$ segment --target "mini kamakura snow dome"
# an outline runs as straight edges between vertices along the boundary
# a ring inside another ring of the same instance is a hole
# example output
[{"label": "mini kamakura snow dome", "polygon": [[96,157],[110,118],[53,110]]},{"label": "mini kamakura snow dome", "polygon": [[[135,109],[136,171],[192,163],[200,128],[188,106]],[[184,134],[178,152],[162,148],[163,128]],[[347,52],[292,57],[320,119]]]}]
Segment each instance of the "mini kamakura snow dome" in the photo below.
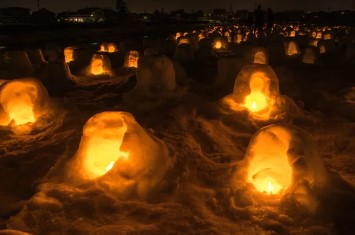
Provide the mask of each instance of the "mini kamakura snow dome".
[{"label": "mini kamakura snow dome", "polygon": [[300,54],[300,51],[298,46],[296,42],[294,41],[290,41],[285,43],[285,52],[286,56],[293,57],[291,56],[296,56]]},{"label": "mini kamakura snow dome", "polygon": [[254,47],[252,48],[246,52],[246,62],[249,64],[268,64],[268,58],[267,53],[265,49],[266,48],[260,47]]},{"label": "mini kamakura snow dome", "polygon": [[128,51],[125,57],[125,61],[124,66],[130,68],[136,68],[138,67],[139,53],[139,52],[134,50],[130,50],[129,53]]},{"label": "mini kamakura snow dome", "polygon": [[38,118],[46,113],[49,99],[47,91],[39,80],[32,78],[26,78],[22,79],[19,79],[8,81],[4,83],[0,86],[0,125],[20,125],[35,122]]},{"label": "mini kamakura snow dome", "polygon": [[83,129],[83,133],[78,151],[76,157],[76,165],[81,178],[90,180],[101,179],[108,183],[113,188],[123,191],[128,187],[137,190],[139,195],[144,195],[153,187],[157,186],[164,175],[171,165],[171,161],[167,153],[167,149],[164,144],[148,134],[136,121],[130,113],[122,112],[104,112],[95,115],[88,120]]},{"label": "mini kamakura snow dome", "polygon": [[106,75],[111,74],[111,64],[110,60],[107,55],[103,54],[94,54],[92,57],[90,65],[90,74],[95,75]]},{"label": "mini kamakura snow dome", "polygon": [[213,48],[216,50],[226,49],[228,46],[228,40],[226,38],[222,37],[219,38],[219,37],[215,38],[213,40]]},{"label": "mini kamakura snow dome", "polygon": [[236,78],[232,98],[239,106],[244,107],[253,113],[257,113],[261,114],[265,113],[269,113],[275,101],[280,94],[279,91],[279,85],[277,77],[275,73],[271,67],[267,65],[249,65],[243,67]]},{"label": "mini kamakura snow dome", "polygon": [[317,48],[313,47],[308,47],[306,48],[305,48],[302,58],[302,62],[306,64],[315,64],[317,59],[317,54],[316,52]]},{"label": "mini kamakura snow dome", "polygon": [[155,94],[164,92],[168,91],[172,91],[176,89],[175,72],[173,62],[167,57],[163,55],[155,55],[151,56],[145,56],[140,58],[138,62],[137,77],[137,88],[142,89]]},{"label": "mini kamakura snow dome", "polygon": [[247,165],[247,182],[253,184],[256,190],[261,193],[272,194],[282,194],[289,190],[297,195],[298,188],[305,184],[312,189],[317,186],[323,185],[327,180],[327,174],[322,161],[318,153],[315,143],[309,134],[302,130],[293,126],[285,124],[279,124],[266,127],[260,130],[254,135],[250,141],[245,157]]}]

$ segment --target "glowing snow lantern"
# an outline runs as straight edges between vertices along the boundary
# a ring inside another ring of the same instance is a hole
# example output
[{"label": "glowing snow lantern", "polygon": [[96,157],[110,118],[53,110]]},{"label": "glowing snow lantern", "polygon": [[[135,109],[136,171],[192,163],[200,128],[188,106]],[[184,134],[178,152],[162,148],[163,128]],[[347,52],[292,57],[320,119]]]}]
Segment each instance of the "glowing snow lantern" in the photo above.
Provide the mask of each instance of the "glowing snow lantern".
[{"label": "glowing snow lantern", "polygon": [[321,54],[325,54],[326,52],[326,48],[324,44],[321,44],[319,47],[319,53]]},{"label": "glowing snow lantern", "polygon": [[137,68],[138,67],[139,53],[140,52],[132,50],[130,51],[126,54],[125,63],[125,67],[133,68]]},{"label": "glowing snow lantern", "polygon": [[69,63],[73,61],[74,61],[74,49],[72,47],[68,47],[64,49],[64,51],[65,63]]},{"label": "glowing snow lantern", "polygon": [[122,112],[104,112],[95,115],[88,120],[84,127],[80,145],[76,155],[76,159],[75,166],[81,178],[92,180],[99,180],[103,183],[109,185],[110,189],[118,192],[123,195],[127,192],[136,192],[140,197],[147,198],[152,190],[158,190],[164,180],[164,176],[172,164],[172,160],[169,158],[167,149],[165,145],[155,137],[150,135],[141,127],[130,113]]},{"label": "glowing snow lantern", "polygon": [[177,32],[175,35],[175,39],[177,40],[183,35],[179,32]]},{"label": "glowing snow lantern", "polygon": [[289,37],[295,37],[296,36],[296,32],[293,30],[292,32],[291,30]]},{"label": "glowing snow lantern", "polygon": [[90,65],[90,73],[93,75],[99,75],[110,74],[111,68],[111,64],[109,59],[106,55],[100,54],[96,54],[92,56],[92,57]]},{"label": "glowing snow lantern", "polygon": [[333,38],[331,33],[326,33],[323,35],[323,39],[326,40],[331,40]]},{"label": "glowing snow lantern", "polygon": [[313,47],[307,47],[307,49],[306,47],[302,58],[302,62],[306,64],[315,64],[316,62],[316,55],[315,48]]},{"label": "glowing snow lantern", "polygon": [[13,80],[3,83],[0,87],[0,125],[7,125],[12,124],[16,126],[29,123],[32,123],[36,121],[38,117],[42,116],[45,113],[48,100],[48,95],[46,90],[40,81],[36,79],[29,78],[27,79],[19,79]]},{"label": "glowing snow lantern", "polygon": [[246,109],[254,115],[259,116],[263,119],[268,118],[271,110],[272,109],[276,99],[280,96],[277,76],[270,66],[264,65],[252,65],[244,66],[238,75],[235,81],[234,90],[230,101],[227,97],[226,102],[230,104],[232,109],[240,110],[242,109]]},{"label": "glowing snow lantern", "polygon": [[312,40],[307,44],[310,46],[317,47],[318,46],[318,42],[320,41],[316,40]]},{"label": "glowing snow lantern", "polygon": [[179,37],[178,41],[178,45],[185,44],[189,44],[190,46],[190,41],[188,37],[184,36],[180,37]]},{"label": "glowing snow lantern", "polygon": [[111,43],[107,44],[107,52],[112,53],[114,53],[118,51],[117,46],[115,43]]},{"label": "glowing snow lantern", "polygon": [[239,44],[243,41],[243,37],[239,32],[238,34],[234,36],[234,42],[238,44]]},{"label": "glowing snow lantern", "polygon": [[267,60],[266,51],[262,49],[261,50],[257,50],[255,54],[254,55],[254,63],[257,64],[267,64]]},{"label": "glowing snow lantern", "polygon": [[221,50],[223,45],[222,42],[220,40],[216,40],[213,44],[213,48],[219,50],[220,48]]},{"label": "glowing snow lantern", "polygon": [[316,35],[316,39],[322,39],[323,33],[322,32],[318,32]]},{"label": "glowing snow lantern", "polygon": [[287,56],[292,56],[299,55],[300,53],[299,49],[296,43],[297,42],[291,41],[287,43],[286,42],[285,51]]},{"label": "glowing snow lantern", "polygon": [[266,127],[258,131],[251,139],[245,156],[247,163],[247,182],[253,184],[256,190],[261,193],[269,194],[281,194],[292,187],[297,201],[299,189],[304,184],[312,188],[324,182],[327,178],[325,169],[321,159],[318,154],[315,144],[311,137],[307,133],[300,129],[286,124],[279,124]]},{"label": "glowing snow lantern", "polygon": [[99,52],[107,52],[108,51],[107,46],[108,46],[107,43],[103,43],[100,45],[100,49]]},{"label": "glowing snow lantern", "polygon": [[113,168],[113,167],[120,158],[128,158],[129,154],[126,152],[120,151],[124,136],[127,131],[127,125],[124,121],[122,116],[120,113],[106,112],[94,116],[88,120],[83,129],[83,134],[78,152],[78,156],[82,158],[83,170],[83,174],[87,177],[93,179],[104,175]]}]

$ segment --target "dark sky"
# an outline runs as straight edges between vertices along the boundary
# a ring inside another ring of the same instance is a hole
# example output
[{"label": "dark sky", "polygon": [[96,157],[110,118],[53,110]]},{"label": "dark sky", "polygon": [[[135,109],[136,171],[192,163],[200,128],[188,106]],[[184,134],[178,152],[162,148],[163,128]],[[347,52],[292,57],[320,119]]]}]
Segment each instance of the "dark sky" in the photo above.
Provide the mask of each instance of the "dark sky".
[{"label": "dark sky", "polygon": [[[233,9],[244,9],[253,10],[256,3],[262,4],[263,8],[272,7],[274,11],[299,9],[306,10],[327,10],[329,7],[331,10],[348,9],[354,9],[355,4],[355,0],[274,0],[214,0],[126,0],[127,5],[132,12],[142,12],[145,10],[150,13],[156,9],[164,8],[166,12],[176,9],[184,8],[188,12],[194,9],[194,10],[201,9],[205,11],[209,11],[214,8],[223,8],[228,9],[232,3]],[[69,10],[76,10],[80,8],[97,6],[100,7],[109,7],[113,8],[115,0],[40,0],[41,7],[57,12]],[[0,0],[0,7],[15,6],[19,6],[34,9],[36,9],[37,4],[37,0]]]}]

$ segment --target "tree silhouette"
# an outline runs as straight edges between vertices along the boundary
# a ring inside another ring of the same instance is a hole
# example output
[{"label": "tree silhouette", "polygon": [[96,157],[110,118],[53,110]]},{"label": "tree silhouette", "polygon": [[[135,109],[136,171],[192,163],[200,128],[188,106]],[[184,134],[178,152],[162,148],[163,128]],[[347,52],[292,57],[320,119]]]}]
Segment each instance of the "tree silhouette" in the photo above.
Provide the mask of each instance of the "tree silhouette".
[{"label": "tree silhouette", "polygon": [[121,16],[127,15],[128,11],[128,8],[126,2],[123,0],[116,0],[116,9]]}]

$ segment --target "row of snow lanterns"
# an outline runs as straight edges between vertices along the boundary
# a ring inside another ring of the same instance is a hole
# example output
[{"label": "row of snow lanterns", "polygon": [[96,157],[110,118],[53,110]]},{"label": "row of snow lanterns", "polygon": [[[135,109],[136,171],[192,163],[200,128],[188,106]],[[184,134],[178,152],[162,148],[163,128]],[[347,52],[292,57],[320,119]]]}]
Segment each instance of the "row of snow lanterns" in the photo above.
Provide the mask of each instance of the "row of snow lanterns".
[{"label": "row of snow lanterns", "polygon": [[[116,168],[117,163],[126,162],[121,164],[126,164],[132,156],[129,149],[121,150],[125,134],[132,122],[122,121],[127,114],[117,113],[105,113],[94,116],[84,127],[82,140],[78,152],[78,159],[81,159],[83,175],[90,179],[94,179],[102,177],[112,170]],[[267,66],[255,65],[241,71],[236,80],[234,90],[231,101],[237,107],[247,110],[254,115],[265,118],[269,118],[275,102],[279,95],[278,81],[271,68]],[[3,125],[8,125],[12,122],[18,125],[35,122],[38,117],[44,113],[46,100],[46,91],[40,83],[34,80],[14,81],[5,82],[0,89],[0,100],[4,112],[1,117],[4,120]],[[289,187],[292,181],[292,169],[285,156],[286,150],[275,147],[270,154],[265,154],[263,148],[259,148],[260,154],[255,154],[254,150],[247,151],[247,157],[250,161],[248,173],[248,181],[254,184],[258,191],[270,194],[276,194]],[[282,127],[276,126],[277,132],[280,136],[281,141],[286,141],[285,147],[290,143],[293,131],[293,127]],[[98,150],[104,156],[100,159],[96,158]],[[284,133],[288,133],[291,137],[286,138]],[[284,169],[284,174],[279,173],[280,169]],[[8,89],[13,86],[17,89]],[[139,125],[134,122],[133,125]]]}]

